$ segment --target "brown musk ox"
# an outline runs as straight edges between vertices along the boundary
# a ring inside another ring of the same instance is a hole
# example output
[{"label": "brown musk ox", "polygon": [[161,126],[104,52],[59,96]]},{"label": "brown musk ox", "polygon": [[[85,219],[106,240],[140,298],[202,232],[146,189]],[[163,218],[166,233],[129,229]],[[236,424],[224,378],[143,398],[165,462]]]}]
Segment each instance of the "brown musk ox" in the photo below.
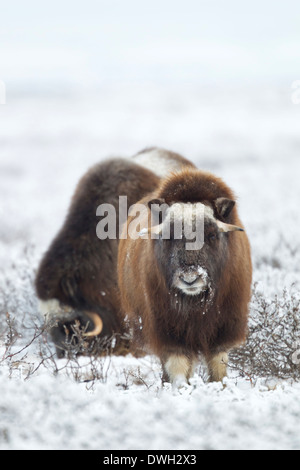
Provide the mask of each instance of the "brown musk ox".
[{"label": "brown musk ox", "polygon": [[[210,173],[188,166],[161,180],[159,187],[139,201],[138,206],[147,208],[138,218],[137,230],[140,236],[134,237],[129,236],[129,229],[137,219],[135,212],[129,215],[119,247],[118,262],[119,287],[122,307],[139,339],[149,350],[161,359],[164,381],[169,381],[176,385],[188,382],[201,355],[206,359],[211,381],[221,381],[227,374],[228,351],[244,342],[247,330],[248,304],[250,299],[252,272],[250,245],[237,211],[236,199],[231,189],[219,178]],[[192,250],[187,244],[197,233],[196,221],[201,228],[202,244]],[[153,224],[153,213],[160,211],[159,218]],[[190,230],[184,229],[186,223]]]},{"label": "brown musk ox", "polygon": [[42,259],[37,273],[35,282],[37,295],[40,301],[40,309],[48,321],[57,321],[50,332],[59,356],[63,356],[66,348],[67,337],[72,337],[72,324],[81,323],[86,339],[99,335],[103,338],[114,338],[115,352],[123,348],[123,341],[115,341],[123,336],[124,325],[121,317],[117,281],[117,267],[118,237],[114,238],[98,239],[96,232],[98,219],[96,212],[99,205],[105,203],[112,204],[116,212],[116,233],[119,233],[119,195],[128,195],[128,205],[131,205],[158,185],[159,178],[149,171],[129,160],[115,158],[94,166],[82,177],[76,189],[64,224]]},{"label": "brown musk ox", "polygon": [[[40,302],[40,309],[51,329],[51,334],[59,358],[75,343],[73,350],[78,349],[78,339],[73,331],[76,324],[83,332],[84,342],[81,341],[81,353],[85,354],[107,351],[107,345],[112,353],[125,353],[129,349],[126,326],[122,316],[117,281],[117,264],[119,233],[119,225],[127,221],[119,219],[119,196],[126,196],[129,207],[160,185],[160,175],[153,173],[150,169],[159,170],[158,159],[165,173],[192,164],[177,154],[160,149],[151,148],[143,151],[131,158],[113,158],[92,167],[80,180],[73,196],[67,216],[61,229],[42,258],[37,273],[35,283],[37,295]],[[100,204],[111,204],[116,210],[116,234],[114,238],[99,239],[96,233],[98,218],[95,213]],[[99,340],[95,345],[94,336]]]}]

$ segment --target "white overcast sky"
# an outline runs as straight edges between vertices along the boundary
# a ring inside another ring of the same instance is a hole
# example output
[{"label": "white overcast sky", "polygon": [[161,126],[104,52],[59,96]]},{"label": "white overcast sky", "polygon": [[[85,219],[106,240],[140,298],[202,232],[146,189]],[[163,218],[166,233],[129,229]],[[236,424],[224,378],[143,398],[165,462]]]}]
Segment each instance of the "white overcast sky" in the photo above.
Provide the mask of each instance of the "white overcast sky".
[{"label": "white overcast sky", "polygon": [[229,82],[290,82],[300,78],[300,0],[180,0],[111,0],[59,1],[43,2],[39,0],[0,0],[0,78],[9,86],[19,86],[57,82],[85,87],[90,85],[113,80],[196,81],[200,83]]}]

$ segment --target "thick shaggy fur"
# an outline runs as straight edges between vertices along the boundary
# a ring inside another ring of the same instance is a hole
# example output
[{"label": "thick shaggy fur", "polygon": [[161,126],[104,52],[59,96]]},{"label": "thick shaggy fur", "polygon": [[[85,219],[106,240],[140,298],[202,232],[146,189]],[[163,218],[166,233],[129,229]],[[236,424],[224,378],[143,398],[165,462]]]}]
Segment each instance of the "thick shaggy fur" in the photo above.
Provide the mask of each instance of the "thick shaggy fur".
[{"label": "thick shaggy fur", "polygon": [[[68,329],[77,319],[88,331],[94,328],[86,312],[93,312],[101,317],[104,326],[99,338],[122,337],[128,330],[128,324],[124,322],[125,315],[138,335],[143,348],[156,354],[161,358],[165,379],[175,382],[182,377],[187,380],[192,374],[200,352],[206,357],[212,380],[222,380],[226,371],[226,353],[230,348],[239,344],[245,339],[251,280],[251,264],[249,243],[246,234],[241,232],[223,233],[218,235],[216,245],[211,245],[208,241],[199,253],[188,252],[170,243],[166,245],[156,240],[139,238],[135,240],[129,238],[124,240],[114,239],[99,240],[96,235],[97,218],[96,209],[101,203],[110,203],[115,207],[118,221],[119,196],[128,196],[128,207],[137,202],[147,205],[153,199],[163,200],[170,205],[175,202],[186,203],[204,203],[218,221],[242,227],[234,201],[234,194],[223,181],[211,174],[197,170],[192,163],[179,155],[162,149],[147,149],[131,160],[113,159],[95,166],[84,175],[75,191],[66,220],[41,261],[36,278],[36,292],[44,306],[53,305],[58,306],[58,324],[52,330],[52,336],[60,356],[63,349]],[[169,278],[176,265],[204,265],[210,274],[211,289],[201,295],[184,295],[170,287]],[[113,352],[124,351],[124,343],[116,341]],[[205,230],[208,237],[213,227],[207,224]],[[229,201],[224,206],[222,197]]]},{"label": "thick shaggy fur", "polygon": [[[52,329],[52,336],[57,348],[58,353],[62,355],[67,327],[74,323],[76,317],[84,327],[90,319],[84,313],[88,311],[97,313],[103,321],[102,337],[120,336],[126,331],[121,313],[117,282],[117,265],[118,239],[114,240],[109,239],[103,240],[98,239],[96,233],[96,227],[99,220],[96,216],[96,208],[103,203],[109,203],[114,205],[117,215],[117,235],[119,230],[118,222],[119,204],[119,195],[128,195],[128,207],[158,186],[159,178],[150,171],[128,160],[122,159],[112,159],[95,166],[88,171],[79,182],[71,203],[69,211],[63,226],[41,261],[36,278],[36,290],[39,299],[43,301],[57,299],[61,305],[60,320],[57,326]],[[89,324],[87,329],[91,330],[94,326]],[[68,313],[63,319],[64,310]]]},{"label": "thick shaggy fur", "polygon": [[[136,240],[129,238],[120,241],[118,266],[119,286],[123,311],[128,315],[144,343],[162,360],[165,379],[174,382],[183,378],[188,381],[199,353],[203,354],[207,360],[212,380],[222,380],[226,372],[226,351],[244,341],[247,329],[248,305],[250,299],[252,271],[249,242],[245,232],[220,233],[214,249],[207,240],[200,253],[176,251],[174,242],[166,241],[163,249],[159,248],[162,241],[140,238]],[[220,198],[235,199],[231,189],[220,179],[209,173],[189,167],[162,180],[159,187],[139,202],[146,205],[153,199],[162,199],[169,205],[175,202],[201,202],[212,209],[216,218],[226,223],[243,227],[234,204],[225,210],[221,210],[216,201]],[[175,257],[182,263],[189,265],[203,262],[211,273],[213,295],[207,297],[207,293],[202,296],[184,295],[171,289],[167,277]],[[148,222],[147,215],[144,221],[146,227]]]}]

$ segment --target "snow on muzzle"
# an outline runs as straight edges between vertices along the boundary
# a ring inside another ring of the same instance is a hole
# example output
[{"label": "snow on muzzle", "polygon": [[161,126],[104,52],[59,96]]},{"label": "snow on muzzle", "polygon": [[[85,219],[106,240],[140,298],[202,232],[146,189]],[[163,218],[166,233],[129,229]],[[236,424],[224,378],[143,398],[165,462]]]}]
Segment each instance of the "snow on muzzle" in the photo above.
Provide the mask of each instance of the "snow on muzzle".
[{"label": "snow on muzzle", "polygon": [[185,269],[177,269],[173,277],[173,286],[180,290],[184,293],[188,295],[198,295],[202,292],[206,290],[208,286],[208,274],[206,270],[200,266],[192,267]]}]

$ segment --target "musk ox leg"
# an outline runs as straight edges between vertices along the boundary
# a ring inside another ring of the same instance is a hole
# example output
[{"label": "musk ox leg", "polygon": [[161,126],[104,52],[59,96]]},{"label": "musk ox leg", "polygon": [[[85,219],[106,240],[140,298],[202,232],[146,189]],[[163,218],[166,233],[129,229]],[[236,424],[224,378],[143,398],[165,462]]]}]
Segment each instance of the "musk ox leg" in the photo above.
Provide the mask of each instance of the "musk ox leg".
[{"label": "musk ox leg", "polygon": [[219,352],[219,353],[206,357],[209,373],[209,381],[211,382],[215,382],[222,381],[227,375],[228,354],[225,352]]},{"label": "musk ox leg", "polygon": [[176,388],[188,383],[190,378],[193,374],[195,367],[196,362],[194,359],[190,358],[183,354],[173,354],[175,353],[167,355],[161,359],[163,371],[162,382],[170,382]]}]

